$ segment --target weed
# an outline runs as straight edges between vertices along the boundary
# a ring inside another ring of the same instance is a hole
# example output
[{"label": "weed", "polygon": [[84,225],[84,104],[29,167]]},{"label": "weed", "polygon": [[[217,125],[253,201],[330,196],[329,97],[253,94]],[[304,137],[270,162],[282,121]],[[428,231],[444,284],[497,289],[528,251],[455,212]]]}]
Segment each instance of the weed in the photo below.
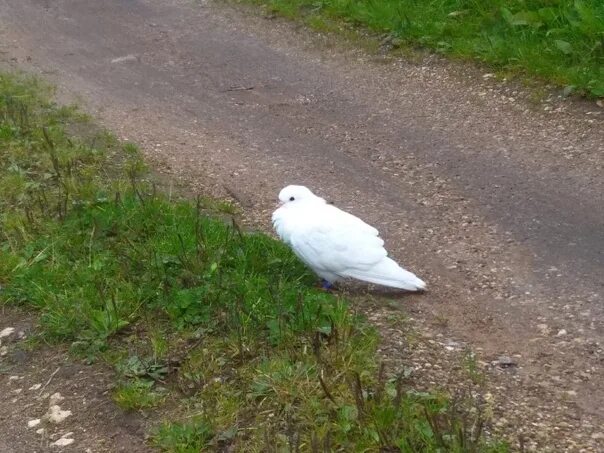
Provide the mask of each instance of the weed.
[{"label": "weed", "polygon": [[474,384],[483,384],[485,380],[485,377],[477,362],[475,354],[471,350],[466,350],[463,357],[462,362],[464,369],[466,373],[470,379]]},{"label": "weed", "polygon": [[449,319],[444,315],[440,314],[435,317],[435,319],[434,324],[437,326],[441,328],[446,328],[449,324]]},{"label": "weed", "polygon": [[117,371],[124,376],[130,378],[146,379],[153,381],[160,381],[165,378],[168,372],[168,368],[165,364],[156,362],[155,360],[151,360],[143,359],[135,355],[128,357],[125,361],[117,363]]},{"label": "weed", "polygon": [[162,425],[157,429],[153,439],[154,444],[163,450],[178,453],[197,453],[206,449],[213,436],[212,431],[208,424],[200,420],[195,420],[185,423],[166,423]]},{"label": "weed", "polygon": [[150,408],[156,406],[162,402],[166,395],[165,392],[158,391],[153,389],[154,385],[153,381],[142,380],[138,380],[127,381],[118,386],[113,393],[113,399],[120,407],[127,410],[142,409]]}]

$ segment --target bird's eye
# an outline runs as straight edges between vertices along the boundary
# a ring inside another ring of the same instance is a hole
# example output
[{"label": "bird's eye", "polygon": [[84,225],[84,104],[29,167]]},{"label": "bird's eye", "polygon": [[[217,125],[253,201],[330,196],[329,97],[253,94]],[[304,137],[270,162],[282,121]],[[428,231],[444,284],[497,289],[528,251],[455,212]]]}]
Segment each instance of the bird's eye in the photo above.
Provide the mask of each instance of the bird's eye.
[{"label": "bird's eye", "polygon": [[289,198],[289,201],[294,201],[295,199],[293,196]]}]

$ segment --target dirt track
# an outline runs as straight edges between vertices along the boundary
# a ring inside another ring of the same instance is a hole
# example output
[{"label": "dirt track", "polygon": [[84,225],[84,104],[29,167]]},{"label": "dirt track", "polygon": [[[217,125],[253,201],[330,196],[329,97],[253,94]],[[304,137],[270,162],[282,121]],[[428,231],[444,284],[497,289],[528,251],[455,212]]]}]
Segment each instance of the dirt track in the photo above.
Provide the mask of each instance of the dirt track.
[{"label": "dirt track", "polygon": [[146,154],[159,170],[186,184],[190,190],[237,198],[252,223],[268,229],[276,192],[287,183],[300,183],[369,221],[382,231],[393,256],[430,283],[427,295],[403,297],[400,302],[425,327],[474,346],[486,362],[503,355],[514,356],[519,366],[513,384],[504,384],[509,405],[531,404],[538,413],[552,412],[536,423],[565,423],[563,448],[579,451],[579,444],[595,445],[604,419],[603,337],[604,301],[604,110],[591,103],[553,101],[535,104],[522,89],[496,82],[482,71],[429,58],[413,63],[368,55],[278,21],[211,4],[174,0],[56,0],[0,0],[0,50],[4,61],[42,73],[59,85],[63,97],[79,100],[122,137],[142,143]]}]

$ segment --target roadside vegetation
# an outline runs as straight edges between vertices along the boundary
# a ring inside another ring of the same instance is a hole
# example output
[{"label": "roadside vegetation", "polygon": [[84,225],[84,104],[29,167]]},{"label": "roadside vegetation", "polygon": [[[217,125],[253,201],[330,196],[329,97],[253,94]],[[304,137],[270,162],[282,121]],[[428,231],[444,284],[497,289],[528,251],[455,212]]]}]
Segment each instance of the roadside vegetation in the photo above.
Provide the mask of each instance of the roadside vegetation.
[{"label": "roadside vegetation", "polygon": [[468,395],[453,398],[441,392],[416,391],[410,383],[408,370],[387,369],[380,364],[377,352],[379,334],[342,298],[315,288],[315,280],[285,246],[262,233],[242,231],[232,216],[234,209],[230,204],[208,200],[172,199],[155,186],[134,144],[120,143],[75,110],[53,104],[50,89],[34,79],[0,73],[0,303],[38,310],[43,340],[70,343],[73,354],[85,361],[104,361],[116,369],[115,402],[125,410],[140,410],[153,414],[150,442],[161,450],[179,452],[227,449],[235,451],[302,451],[505,452],[506,445],[486,439],[487,410]]},{"label": "roadside vegetation", "polygon": [[477,59],[505,73],[535,77],[564,87],[567,94],[572,92],[593,97],[604,97],[604,3],[600,0],[437,0],[430,1],[406,0],[239,0],[264,5],[272,11],[294,19],[302,18],[309,25],[320,30],[338,30],[344,26],[365,29],[375,33],[387,35],[386,41],[392,46],[422,47],[457,57]]}]

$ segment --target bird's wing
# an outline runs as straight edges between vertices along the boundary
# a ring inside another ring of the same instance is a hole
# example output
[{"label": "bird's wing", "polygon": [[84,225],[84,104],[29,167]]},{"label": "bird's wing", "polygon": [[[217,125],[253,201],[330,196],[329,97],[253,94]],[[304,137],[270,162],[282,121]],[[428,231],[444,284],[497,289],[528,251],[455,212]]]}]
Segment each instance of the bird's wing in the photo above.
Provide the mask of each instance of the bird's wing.
[{"label": "bird's wing", "polygon": [[325,205],[324,207],[325,219],[330,221],[334,225],[340,225],[341,227],[348,226],[361,232],[361,231],[374,236],[378,236],[379,234],[378,230],[365,222],[359,218],[332,205]]},{"label": "bird's wing", "polygon": [[327,204],[325,208],[297,227],[295,232],[290,237],[291,245],[295,253],[313,269],[326,270],[337,274],[353,269],[364,270],[370,268],[385,257],[387,253],[383,246],[383,241],[379,238],[377,230],[356,217]]}]

